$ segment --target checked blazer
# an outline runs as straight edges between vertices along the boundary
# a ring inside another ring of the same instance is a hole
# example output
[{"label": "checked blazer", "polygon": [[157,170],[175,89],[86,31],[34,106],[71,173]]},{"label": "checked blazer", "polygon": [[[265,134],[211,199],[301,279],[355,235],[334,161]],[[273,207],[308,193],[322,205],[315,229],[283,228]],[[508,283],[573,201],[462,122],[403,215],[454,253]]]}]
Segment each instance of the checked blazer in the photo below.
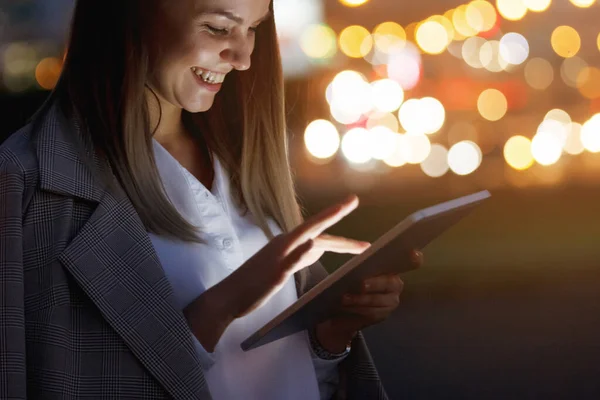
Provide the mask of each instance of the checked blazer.
[{"label": "checked blazer", "polygon": [[[76,124],[64,116],[57,104],[49,106],[38,118],[10,136],[0,147],[0,399],[211,399],[192,340],[192,334],[181,311],[177,308],[172,289],[165,275],[144,226],[124,191],[118,184],[108,187],[100,183],[97,175],[109,164],[94,156],[94,163],[85,163],[77,148],[83,137]],[[387,399],[362,334],[353,340],[351,353],[340,365],[340,384],[335,398],[360,399]],[[298,293],[302,294],[327,274],[318,262],[296,277]]]}]

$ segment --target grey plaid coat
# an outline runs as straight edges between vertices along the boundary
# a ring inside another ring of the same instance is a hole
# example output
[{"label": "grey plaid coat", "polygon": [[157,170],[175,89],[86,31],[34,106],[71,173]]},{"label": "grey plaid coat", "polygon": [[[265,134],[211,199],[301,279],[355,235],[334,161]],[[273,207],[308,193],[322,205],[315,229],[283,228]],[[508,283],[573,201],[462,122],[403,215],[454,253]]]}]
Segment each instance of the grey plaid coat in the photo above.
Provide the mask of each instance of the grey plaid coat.
[{"label": "grey plaid coat", "polygon": [[[181,311],[177,309],[172,290],[144,227],[124,191],[118,186],[106,191],[98,182],[96,172],[88,168],[78,153],[76,143],[82,138],[76,126],[53,105],[37,125],[29,124],[11,136],[0,147],[0,399],[116,399],[211,399],[193,344],[191,333]],[[385,393],[362,336],[358,335],[352,344],[351,354],[340,365],[340,382],[337,397],[352,399],[386,399]],[[326,272],[320,264],[314,264],[303,279],[297,279],[298,293],[303,293],[325,276]],[[96,158],[93,167],[102,168],[102,163]]]}]

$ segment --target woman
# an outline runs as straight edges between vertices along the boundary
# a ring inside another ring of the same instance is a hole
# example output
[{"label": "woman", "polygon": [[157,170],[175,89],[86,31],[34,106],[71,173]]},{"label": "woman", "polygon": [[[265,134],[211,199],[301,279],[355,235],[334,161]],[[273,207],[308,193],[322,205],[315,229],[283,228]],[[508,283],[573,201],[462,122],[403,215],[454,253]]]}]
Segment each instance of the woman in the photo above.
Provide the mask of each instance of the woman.
[{"label": "woman", "polygon": [[[282,77],[271,0],[141,0],[77,1],[63,72],[57,86],[31,123],[11,136],[0,148],[0,398],[38,398],[249,399],[386,398],[359,330],[386,318],[397,306],[402,283],[397,276],[379,276],[366,281],[362,293],[347,295],[341,306],[345,312],[310,329],[244,353],[238,344],[326,275],[318,260],[325,251],[358,254],[369,244],[322,233],[357,207],[355,196],[302,222],[288,164],[284,121]],[[413,262],[421,264],[420,254],[415,252]]]}]

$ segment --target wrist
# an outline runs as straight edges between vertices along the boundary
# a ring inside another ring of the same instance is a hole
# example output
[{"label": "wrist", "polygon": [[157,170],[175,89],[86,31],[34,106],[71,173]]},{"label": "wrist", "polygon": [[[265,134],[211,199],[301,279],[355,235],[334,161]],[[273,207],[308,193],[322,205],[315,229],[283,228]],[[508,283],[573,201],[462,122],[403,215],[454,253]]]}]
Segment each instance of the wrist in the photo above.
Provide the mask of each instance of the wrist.
[{"label": "wrist", "polygon": [[338,326],[331,320],[326,320],[316,326],[314,331],[315,335],[315,338],[322,347],[329,352],[335,354],[339,354],[345,351],[349,348],[351,342],[357,334],[357,331],[343,329]]},{"label": "wrist", "polygon": [[225,291],[220,288],[216,285],[202,294],[184,309],[184,314],[187,320],[191,330],[206,351],[213,352],[224,331],[234,320],[232,304],[227,298]]}]

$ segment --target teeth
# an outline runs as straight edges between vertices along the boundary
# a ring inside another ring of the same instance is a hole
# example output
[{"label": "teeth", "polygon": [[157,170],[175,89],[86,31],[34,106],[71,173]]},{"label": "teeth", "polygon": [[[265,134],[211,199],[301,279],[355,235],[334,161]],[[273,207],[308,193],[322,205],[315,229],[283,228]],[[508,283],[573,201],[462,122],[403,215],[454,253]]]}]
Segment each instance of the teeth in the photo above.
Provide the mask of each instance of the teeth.
[{"label": "teeth", "polygon": [[192,67],[192,71],[198,76],[202,78],[205,82],[213,84],[219,84],[223,82],[225,78],[225,74],[221,74],[210,71],[204,71],[201,69],[196,67]]}]

